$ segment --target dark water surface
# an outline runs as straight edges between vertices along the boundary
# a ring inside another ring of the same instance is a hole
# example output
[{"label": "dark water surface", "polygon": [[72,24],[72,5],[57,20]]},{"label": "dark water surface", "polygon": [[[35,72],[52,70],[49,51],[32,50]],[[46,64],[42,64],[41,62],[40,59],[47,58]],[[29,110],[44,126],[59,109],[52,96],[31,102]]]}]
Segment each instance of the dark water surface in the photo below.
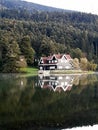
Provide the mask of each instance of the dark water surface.
[{"label": "dark water surface", "polygon": [[0,74],[0,130],[53,130],[57,130],[73,128],[77,127],[84,128],[83,126],[92,126],[96,124],[98,124],[98,76],[97,74],[87,75],[60,75],[42,76],[44,75],[37,76],[33,76],[27,77],[19,75],[11,74]]}]

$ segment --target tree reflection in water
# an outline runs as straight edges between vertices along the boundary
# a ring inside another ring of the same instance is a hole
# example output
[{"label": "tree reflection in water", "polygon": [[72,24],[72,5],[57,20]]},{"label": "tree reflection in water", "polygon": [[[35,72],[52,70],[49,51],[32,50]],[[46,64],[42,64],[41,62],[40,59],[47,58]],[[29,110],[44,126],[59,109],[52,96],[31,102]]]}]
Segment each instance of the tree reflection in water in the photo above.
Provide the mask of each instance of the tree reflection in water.
[{"label": "tree reflection in water", "polygon": [[68,75],[64,76],[38,77],[39,76],[33,77],[29,77],[11,76],[9,77],[0,75],[0,80],[0,128],[2,129],[4,128],[9,129],[18,129],[28,130],[32,128],[40,128],[47,127],[51,128],[51,129],[55,127],[60,128],[70,128],[79,126],[92,125],[97,124],[98,122],[98,76],[96,75]]}]

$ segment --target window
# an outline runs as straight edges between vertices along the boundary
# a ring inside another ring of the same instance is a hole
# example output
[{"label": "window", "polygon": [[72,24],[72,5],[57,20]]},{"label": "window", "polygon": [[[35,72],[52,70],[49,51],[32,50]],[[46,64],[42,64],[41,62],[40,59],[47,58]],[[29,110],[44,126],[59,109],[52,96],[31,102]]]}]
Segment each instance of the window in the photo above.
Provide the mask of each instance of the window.
[{"label": "window", "polygon": [[55,66],[50,66],[50,69],[55,69]]},{"label": "window", "polygon": [[44,69],[42,68],[44,67],[40,67],[40,70]]}]

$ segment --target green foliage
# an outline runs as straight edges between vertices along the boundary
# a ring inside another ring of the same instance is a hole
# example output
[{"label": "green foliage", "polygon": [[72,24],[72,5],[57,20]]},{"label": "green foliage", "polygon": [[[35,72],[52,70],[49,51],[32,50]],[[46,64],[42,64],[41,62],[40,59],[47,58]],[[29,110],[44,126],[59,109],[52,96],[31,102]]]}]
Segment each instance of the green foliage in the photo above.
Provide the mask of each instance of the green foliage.
[{"label": "green foliage", "polygon": [[24,36],[26,37],[23,37],[20,44],[20,48],[22,53],[22,55],[24,55],[27,61],[28,66],[29,65],[32,65],[33,64],[35,51],[34,50],[31,46],[31,44],[29,36]]},{"label": "green foliage", "polygon": [[79,59],[83,57],[83,52],[78,48],[74,49],[72,49],[71,52],[72,57],[74,58],[78,58]]},{"label": "green foliage", "polygon": [[19,72],[19,71],[15,65],[16,64],[15,60],[10,58],[11,59],[6,59],[7,63],[6,61],[5,63],[2,67],[2,72],[7,73],[11,73],[14,72],[12,73],[18,72]]},{"label": "green foliage", "polygon": [[[86,56],[86,58],[90,61],[94,60],[94,63],[98,63],[98,16],[95,15],[76,12],[68,12],[70,13],[64,12],[37,12],[39,11],[29,12],[27,9],[25,12],[23,8],[19,9],[19,10],[12,8],[8,10],[0,10],[0,62],[0,69],[2,70],[7,62],[12,61],[10,58],[14,57],[16,64],[19,59],[20,55],[24,56],[28,65],[30,65],[30,66],[34,64],[34,58],[38,59],[42,56],[47,56],[54,53],[67,53],[71,54],[72,58],[76,58],[80,59]],[[24,67],[24,62],[23,65]]]}]

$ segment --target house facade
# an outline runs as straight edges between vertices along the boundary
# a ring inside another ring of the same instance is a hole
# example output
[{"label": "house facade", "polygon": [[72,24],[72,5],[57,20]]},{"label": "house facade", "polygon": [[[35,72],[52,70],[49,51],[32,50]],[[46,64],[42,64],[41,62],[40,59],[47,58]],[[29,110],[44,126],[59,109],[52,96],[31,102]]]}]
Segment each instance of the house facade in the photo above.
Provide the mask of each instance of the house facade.
[{"label": "house facade", "polygon": [[63,69],[61,70],[73,69],[72,60],[71,56],[67,54],[56,54],[46,57],[41,57],[40,61],[39,62],[39,70],[56,70],[56,69],[60,70]]}]

